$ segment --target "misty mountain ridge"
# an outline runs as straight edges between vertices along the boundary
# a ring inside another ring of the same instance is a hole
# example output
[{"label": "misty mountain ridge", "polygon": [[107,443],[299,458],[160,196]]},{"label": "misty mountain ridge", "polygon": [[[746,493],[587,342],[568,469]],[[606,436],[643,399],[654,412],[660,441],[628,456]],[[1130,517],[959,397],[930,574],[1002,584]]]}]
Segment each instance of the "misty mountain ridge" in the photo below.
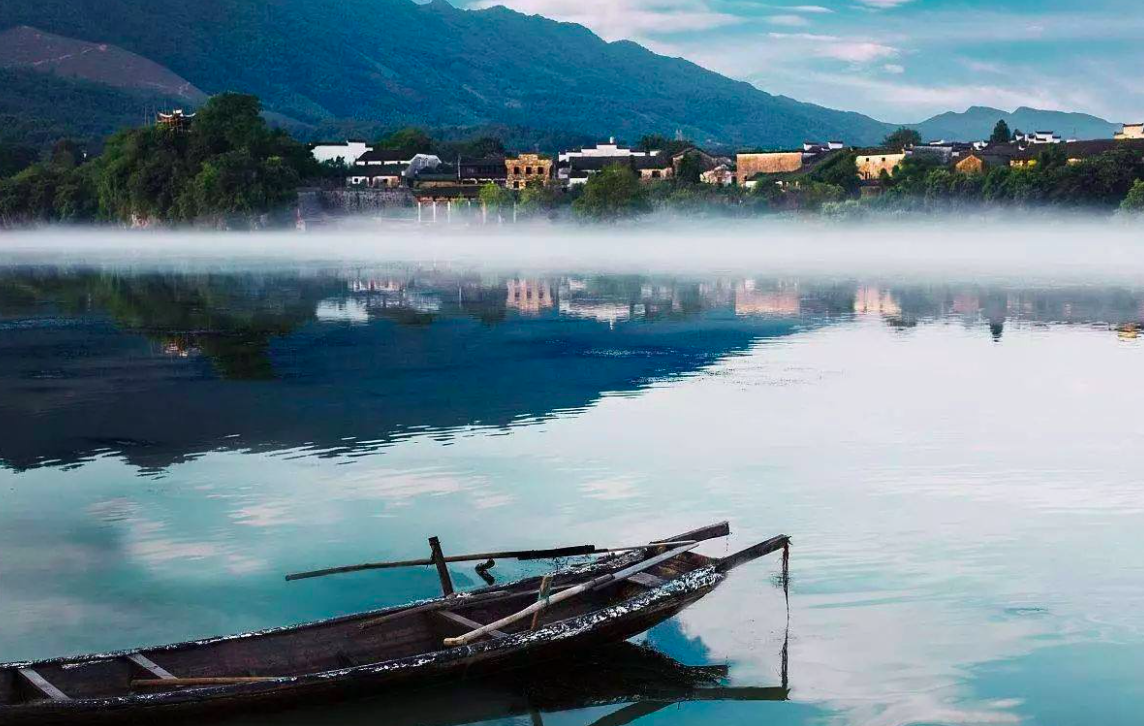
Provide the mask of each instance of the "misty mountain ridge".
[{"label": "misty mountain ridge", "polygon": [[979,140],[988,138],[998,120],[1004,120],[1012,132],[1019,130],[1027,132],[1052,130],[1065,138],[1092,139],[1109,138],[1120,129],[1120,125],[1085,113],[1056,111],[1020,107],[1011,112],[984,106],[973,106],[962,112],[948,112],[936,115],[918,124],[911,124],[927,141],[941,139],[963,141]]},{"label": "misty mountain ridge", "polygon": [[[186,104],[189,95],[235,91],[258,94],[271,116],[303,137],[331,136],[342,130],[366,135],[401,126],[537,129],[544,134],[518,134],[520,140],[615,137],[631,141],[650,133],[673,135],[676,131],[704,146],[790,148],[809,140],[841,140],[852,145],[874,145],[897,127],[854,112],[839,111],[767,93],[743,81],[732,80],[680,58],[662,57],[631,41],[606,42],[584,27],[498,7],[464,11],[442,0],[421,5],[404,0],[224,0],[197,4],[178,0],[5,0],[0,6],[0,31],[15,32],[21,43],[19,53],[0,54],[0,64],[13,72],[52,69],[55,82],[115,83],[117,93],[132,90],[124,79],[139,79],[136,90]],[[1073,128],[1110,130],[1114,125],[1091,116],[1019,109],[1011,113],[976,106],[961,114],[947,113],[914,125],[925,137],[967,140],[987,137],[998,117],[1021,129],[1051,128],[1070,136]],[[102,112],[82,104],[43,110],[59,124],[78,114]],[[18,92],[0,93],[0,113],[15,113],[21,106]],[[24,75],[18,87],[29,89],[35,80]],[[68,97],[90,98],[90,88]],[[115,58],[124,70],[116,78]]]}]

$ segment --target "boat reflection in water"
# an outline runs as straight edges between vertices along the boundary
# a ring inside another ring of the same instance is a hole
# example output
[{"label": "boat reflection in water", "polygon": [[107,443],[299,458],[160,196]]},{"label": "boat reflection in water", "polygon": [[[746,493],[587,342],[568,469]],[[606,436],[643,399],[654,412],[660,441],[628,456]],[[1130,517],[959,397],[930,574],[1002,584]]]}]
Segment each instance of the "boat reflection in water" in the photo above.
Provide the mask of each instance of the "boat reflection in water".
[{"label": "boat reflection in water", "polygon": [[581,656],[501,673],[493,677],[441,684],[343,704],[308,707],[271,715],[237,718],[223,722],[227,726],[271,724],[286,726],[332,722],[344,726],[385,724],[389,726],[450,726],[529,716],[533,724],[544,724],[544,715],[605,707],[620,707],[589,723],[593,726],[624,726],[675,704],[705,701],[787,701],[790,693],[787,672],[787,640],[783,638],[780,686],[747,687],[726,685],[730,668],[726,665],[686,665],[648,646],[622,643],[590,651]]}]

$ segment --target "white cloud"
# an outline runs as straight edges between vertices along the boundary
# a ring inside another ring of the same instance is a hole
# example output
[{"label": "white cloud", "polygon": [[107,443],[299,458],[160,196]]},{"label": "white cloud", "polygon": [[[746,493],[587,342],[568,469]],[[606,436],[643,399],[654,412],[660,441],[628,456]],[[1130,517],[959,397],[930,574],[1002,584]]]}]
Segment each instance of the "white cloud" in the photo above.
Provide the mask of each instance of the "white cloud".
[{"label": "white cloud", "polygon": [[863,5],[877,9],[890,9],[910,2],[913,0],[859,0]]},{"label": "white cloud", "polygon": [[900,53],[897,48],[874,42],[843,42],[825,45],[819,52],[820,56],[857,63],[866,63],[877,60],[896,56]]},{"label": "white cloud", "polygon": [[769,37],[779,40],[792,41],[794,45],[807,46],[796,52],[804,53],[817,57],[844,61],[857,64],[866,63],[898,56],[901,52],[898,48],[869,40],[845,38],[839,36],[807,33],[770,33]]},{"label": "white cloud", "polygon": [[649,35],[669,33],[706,31],[741,22],[738,16],[713,10],[706,0],[478,0],[467,7],[483,9],[495,6],[504,6],[526,14],[535,14],[562,21],[582,24],[609,41],[624,39],[644,40]]},{"label": "white cloud", "polygon": [[903,74],[905,71],[905,67],[899,64],[888,63],[883,66],[883,70],[888,73],[895,74]]},{"label": "white cloud", "polygon": [[802,16],[793,14],[782,14],[778,15],[773,15],[766,18],[768,22],[777,25],[796,27],[809,25],[809,21]]},{"label": "white cloud", "polygon": [[801,5],[784,8],[788,11],[813,14],[828,14],[835,12],[831,9],[826,7],[815,5]]}]

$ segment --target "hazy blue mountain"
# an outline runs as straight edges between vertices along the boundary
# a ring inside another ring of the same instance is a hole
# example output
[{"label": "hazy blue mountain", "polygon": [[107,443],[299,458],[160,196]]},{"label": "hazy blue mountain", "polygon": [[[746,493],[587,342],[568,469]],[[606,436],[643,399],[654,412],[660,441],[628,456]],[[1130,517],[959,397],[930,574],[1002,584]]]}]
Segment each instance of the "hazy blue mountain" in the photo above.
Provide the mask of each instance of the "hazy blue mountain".
[{"label": "hazy blue mountain", "polygon": [[0,4],[0,31],[20,24],[73,39],[111,44],[155,62],[207,93],[235,90],[261,95],[268,109],[315,126],[342,119],[366,120],[384,125],[473,126],[496,124],[634,139],[645,133],[673,134],[677,130],[703,144],[791,146],[808,139],[840,139],[857,145],[878,142],[891,127],[861,114],[838,111],[769,94],[677,58],[662,57],[630,41],[608,43],[581,26],[498,8],[467,12],[440,0],[422,6],[405,0],[6,0]]},{"label": "hazy blue mountain", "polygon": [[1091,139],[1110,138],[1121,126],[1089,114],[1042,110],[1022,107],[1010,112],[988,107],[974,106],[963,112],[947,112],[910,126],[919,130],[924,140],[942,139],[968,141],[988,138],[998,120],[1005,120],[1011,131],[1021,130],[1027,132],[1042,130],[1051,130],[1066,138]]}]

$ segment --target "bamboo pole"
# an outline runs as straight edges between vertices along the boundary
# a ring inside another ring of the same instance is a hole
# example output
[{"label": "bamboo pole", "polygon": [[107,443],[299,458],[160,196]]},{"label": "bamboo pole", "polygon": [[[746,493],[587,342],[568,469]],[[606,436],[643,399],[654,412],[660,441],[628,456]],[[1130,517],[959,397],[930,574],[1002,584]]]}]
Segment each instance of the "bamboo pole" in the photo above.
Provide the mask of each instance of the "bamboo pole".
[{"label": "bamboo pole", "polygon": [[273,677],[212,677],[190,678],[148,679],[137,679],[131,681],[131,688],[191,686],[206,686],[229,685],[252,683],[259,683],[282,680],[289,677],[277,676]]},{"label": "bamboo pole", "polygon": [[457,637],[444,639],[444,644],[448,647],[464,645],[491,632],[512,624],[552,605],[580,594],[600,587],[624,580],[631,576],[697,547],[699,543],[691,543],[665,552],[613,573],[601,576],[542,600],[539,600],[523,610]]},{"label": "bamboo pole", "polygon": [[[693,543],[697,541],[692,539],[651,543],[644,545],[600,548],[593,545],[585,545],[546,549],[490,552],[445,556],[443,561],[447,563],[495,559],[513,559],[530,560],[647,550]],[[435,565],[437,560],[429,558],[398,561],[372,562],[290,574],[286,575],[285,580],[290,581],[366,570]]]}]

